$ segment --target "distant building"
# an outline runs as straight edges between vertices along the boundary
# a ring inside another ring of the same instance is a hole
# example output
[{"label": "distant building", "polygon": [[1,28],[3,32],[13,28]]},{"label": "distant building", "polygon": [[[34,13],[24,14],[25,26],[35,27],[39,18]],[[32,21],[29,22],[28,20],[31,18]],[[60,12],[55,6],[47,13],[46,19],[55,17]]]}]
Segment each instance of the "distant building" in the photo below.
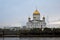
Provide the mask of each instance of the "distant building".
[{"label": "distant building", "polygon": [[26,29],[26,26],[23,26],[23,29]]},{"label": "distant building", "polygon": [[35,10],[33,14],[33,19],[32,21],[30,17],[29,16],[28,21],[26,25],[26,28],[45,28],[46,26],[45,17],[43,17],[41,21],[40,16],[40,14],[38,10]]},{"label": "distant building", "polygon": [[9,29],[13,30],[17,31],[15,30],[20,30],[20,27],[12,27]]},{"label": "distant building", "polygon": [[4,27],[4,29],[15,30],[13,31],[17,30],[20,30],[20,27]]}]

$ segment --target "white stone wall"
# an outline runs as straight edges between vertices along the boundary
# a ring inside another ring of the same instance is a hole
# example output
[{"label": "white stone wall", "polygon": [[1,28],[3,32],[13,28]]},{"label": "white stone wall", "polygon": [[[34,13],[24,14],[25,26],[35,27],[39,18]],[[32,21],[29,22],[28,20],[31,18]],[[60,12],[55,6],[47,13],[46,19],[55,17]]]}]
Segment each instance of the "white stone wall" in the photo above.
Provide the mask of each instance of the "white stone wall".
[{"label": "white stone wall", "polygon": [[40,20],[40,15],[33,15],[33,20]]},{"label": "white stone wall", "polygon": [[32,28],[32,23],[31,22],[27,22],[26,28],[27,27],[28,28]]},{"label": "white stone wall", "polygon": [[27,28],[41,28],[41,24],[43,29],[44,28],[46,27],[46,23],[45,22],[33,21],[31,22],[27,22]]}]

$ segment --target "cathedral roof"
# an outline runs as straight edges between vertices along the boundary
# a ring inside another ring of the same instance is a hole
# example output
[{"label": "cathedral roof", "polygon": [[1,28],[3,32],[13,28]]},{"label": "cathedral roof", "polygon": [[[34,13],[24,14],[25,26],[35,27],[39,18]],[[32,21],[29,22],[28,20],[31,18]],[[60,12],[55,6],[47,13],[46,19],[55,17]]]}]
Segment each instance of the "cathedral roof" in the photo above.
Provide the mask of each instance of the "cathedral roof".
[{"label": "cathedral roof", "polygon": [[[36,20],[34,21],[43,22],[43,20],[42,20]],[[31,20],[32,23],[34,20]]]},{"label": "cathedral roof", "polygon": [[36,9],[33,14],[36,15],[40,15],[39,11]]}]

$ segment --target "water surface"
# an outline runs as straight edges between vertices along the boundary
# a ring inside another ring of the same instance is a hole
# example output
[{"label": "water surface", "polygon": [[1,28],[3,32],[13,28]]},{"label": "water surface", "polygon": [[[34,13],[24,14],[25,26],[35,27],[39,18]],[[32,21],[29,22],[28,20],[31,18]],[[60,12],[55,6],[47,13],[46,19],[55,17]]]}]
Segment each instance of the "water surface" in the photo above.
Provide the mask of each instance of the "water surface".
[{"label": "water surface", "polygon": [[3,39],[4,38],[0,38],[0,40],[60,40],[60,37],[20,37],[22,38],[14,37],[6,37]]}]

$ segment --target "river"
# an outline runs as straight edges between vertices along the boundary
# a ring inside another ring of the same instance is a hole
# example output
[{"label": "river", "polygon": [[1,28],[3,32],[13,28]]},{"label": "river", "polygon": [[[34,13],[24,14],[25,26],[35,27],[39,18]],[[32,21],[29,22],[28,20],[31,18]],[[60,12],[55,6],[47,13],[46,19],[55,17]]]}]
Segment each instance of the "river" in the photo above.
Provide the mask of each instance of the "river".
[{"label": "river", "polygon": [[4,38],[0,38],[0,40],[60,40],[60,37],[20,37],[22,38],[14,37],[6,37],[3,39]]}]

